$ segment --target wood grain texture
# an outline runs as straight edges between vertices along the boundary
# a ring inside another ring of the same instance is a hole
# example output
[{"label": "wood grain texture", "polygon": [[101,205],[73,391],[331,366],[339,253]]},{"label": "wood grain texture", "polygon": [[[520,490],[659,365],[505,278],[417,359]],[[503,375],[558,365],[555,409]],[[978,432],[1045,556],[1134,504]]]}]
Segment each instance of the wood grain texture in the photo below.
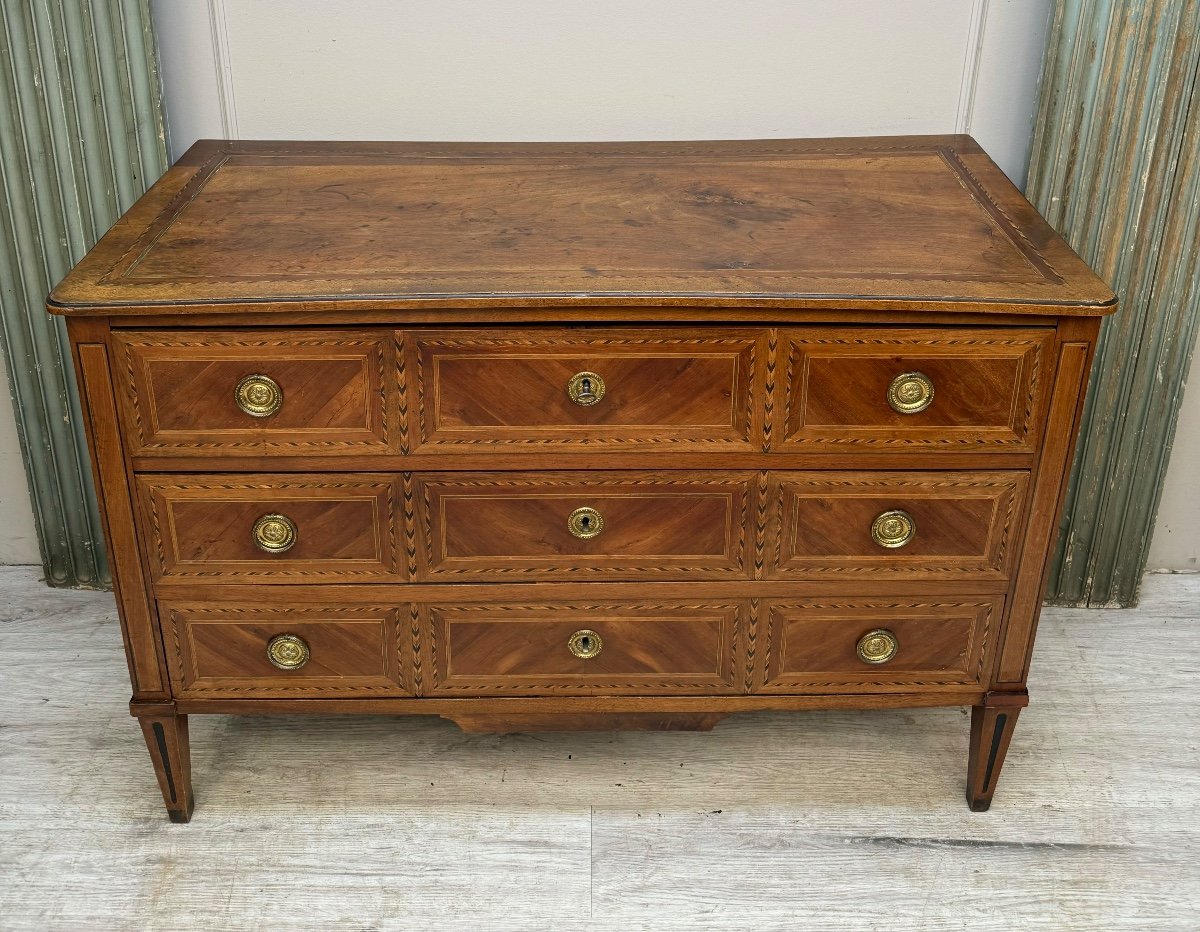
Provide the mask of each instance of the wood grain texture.
[{"label": "wood grain texture", "polygon": [[[401,618],[407,624],[408,607],[292,603],[277,599],[270,604],[252,606],[206,603],[162,603],[160,607],[170,663],[174,696],[186,698],[219,697],[282,698],[318,695],[327,697],[405,695],[407,675],[403,669],[411,652],[404,647],[408,632],[400,629]],[[298,669],[281,671],[268,660],[267,647],[272,637],[287,634],[300,638],[311,652],[308,661]]]},{"label": "wood grain texture", "polygon": [[[752,475],[707,471],[643,473],[515,473],[417,474],[414,478],[423,545],[420,581],[507,581],[559,579],[663,579],[744,578],[748,575],[747,548],[760,546],[760,530],[749,520],[753,504]],[[571,534],[567,520],[578,507],[591,507],[600,514],[604,526],[596,537],[582,539]]]},{"label": "wood grain texture", "polygon": [[[956,452],[968,449],[1032,452],[1037,446],[1046,406],[1048,354],[1053,342],[1052,330],[869,330],[813,328],[781,331],[786,389],[776,429],[780,451],[867,449],[921,449]],[[898,413],[888,404],[888,388],[893,379],[909,371],[924,374],[933,384],[932,404],[918,413]]]},{"label": "wood grain texture", "polygon": [[108,549],[113,588],[119,600],[121,628],[126,648],[129,674],[135,695],[147,698],[164,698],[170,691],[149,583],[143,564],[133,498],[117,414],[114,388],[104,342],[108,335],[103,321],[78,321],[69,323],[77,381],[81,388],[81,405],[101,517]]},{"label": "wood grain texture", "polygon": [[123,709],[128,693],[116,607],[110,593],[46,589],[34,567],[0,567],[0,864],[2,925],[13,932],[174,929],[294,930],[444,928],[466,923],[497,932],[622,932],[642,928],[680,932],[813,928],[848,931],[1010,932],[1015,926],[1079,932],[1192,932],[1200,889],[1200,827],[1185,816],[1200,789],[1200,764],[1188,735],[1200,730],[1195,666],[1179,661],[1179,637],[1199,623],[1200,576],[1149,576],[1138,609],[1124,611],[1045,609],[1030,683],[1035,701],[1022,715],[991,812],[972,814],[961,802],[970,718],[959,708],[733,715],[706,734],[655,731],[469,735],[434,717],[189,716],[191,748],[199,798],[191,826],[167,825],[138,728]]},{"label": "wood grain texture", "polygon": [[124,304],[124,313],[156,305],[240,301],[283,310],[299,299],[313,306],[414,304],[440,300],[452,306],[546,303],[577,307],[592,300],[653,304],[685,295],[695,305],[781,301],[804,307],[842,295],[867,308],[873,299],[918,302],[923,305],[1002,304],[1001,311],[1073,307],[1094,314],[1112,301],[1111,293],[1058,238],[969,136],[653,143],[513,144],[203,142],[196,144],[50,296],[55,309],[77,312]]},{"label": "wood grain texture", "polygon": [[[429,661],[434,677],[430,695],[602,695],[719,694],[739,691],[744,660],[740,603],[710,601],[657,603],[642,601],[608,603],[590,601],[522,603],[483,603],[432,605],[427,608]],[[577,631],[588,631],[603,644],[598,654],[586,660],[573,655],[567,643]]]},{"label": "wood grain texture", "polygon": [[[113,333],[112,346],[119,374],[125,430],[134,454],[217,456],[236,454],[263,456],[307,454],[339,455],[396,451],[398,389],[392,332],[378,331],[269,331],[185,332],[139,331]],[[278,384],[284,400],[277,412],[263,418],[242,412],[235,402],[235,388],[242,377],[254,374],[267,376]]]},{"label": "wood grain texture", "polygon": [[[541,452],[584,447],[596,451],[647,447],[662,450],[757,451],[761,444],[760,361],[767,341],[766,330],[639,330],[537,331],[418,332],[410,336],[411,368],[416,372],[417,414],[415,452]],[[606,387],[603,397],[592,405],[579,405],[566,392],[571,378],[582,371],[600,375]]]},{"label": "wood grain texture", "polygon": [[[297,477],[264,475],[234,476],[212,475],[139,477],[138,486],[143,532],[153,555],[151,565],[155,581],[171,578],[222,580],[254,579],[266,582],[301,582],[353,580],[402,580],[403,568],[399,555],[397,491],[392,477],[355,474],[329,474]],[[255,544],[254,527],[261,516],[280,513],[296,527],[295,543],[284,552],[266,553]]]},{"label": "wood grain texture", "polygon": [[[1002,599],[947,599],[911,597],[890,599],[811,599],[770,603],[762,648],[765,671],[757,691],[781,693],[845,690],[868,691],[922,688],[931,689],[983,685],[994,642],[996,622],[1002,612]],[[877,666],[864,663],[855,653],[860,637],[877,628],[893,633],[899,645],[895,658]]]},{"label": "wood grain texture", "polygon": [[[1011,542],[1024,503],[1027,475],[1021,472],[926,472],[916,473],[816,471],[806,473],[776,472],[770,474],[777,526],[775,556],[767,572],[768,577],[822,579],[881,577],[899,581],[945,578],[1007,578],[1013,561]],[[880,514],[897,509],[909,515],[916,530],[911,540],[900,548],[884,548],[872,539],[872,525]]]}]

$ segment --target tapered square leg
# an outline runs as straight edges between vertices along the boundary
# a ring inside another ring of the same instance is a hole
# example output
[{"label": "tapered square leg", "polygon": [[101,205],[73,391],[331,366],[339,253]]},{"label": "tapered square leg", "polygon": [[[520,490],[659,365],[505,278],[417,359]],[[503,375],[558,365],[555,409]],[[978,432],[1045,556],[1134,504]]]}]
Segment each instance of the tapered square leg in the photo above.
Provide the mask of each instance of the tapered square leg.
[{"label": "tapered square leg", "polygon": [[966,799],[971,809],[977,812],[988,811],[1021,708],[1028,700],[1023,694],[1009,696],[988,696],[984,704],[972,707],[970,744],[966,790]]},{"label": "tapered square leg", "polygon": [[194,799],[191,781],[190,752],[187,716],[175,714],[159,715],[139,715],[138,719],[151,757],[170,820],[179,823],[188,823],[194,808]]}]

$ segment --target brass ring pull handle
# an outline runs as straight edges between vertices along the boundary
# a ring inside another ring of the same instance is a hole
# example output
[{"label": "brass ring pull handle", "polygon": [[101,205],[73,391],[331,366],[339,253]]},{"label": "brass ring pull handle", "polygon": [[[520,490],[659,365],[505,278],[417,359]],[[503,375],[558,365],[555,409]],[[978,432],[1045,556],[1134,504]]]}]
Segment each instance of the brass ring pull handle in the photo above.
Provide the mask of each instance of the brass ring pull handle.
[{"label": "brass ring pull handle", "polygon": [[876,665],[884,664],[893,659],[898,651],[899,646],[897,638],[891,631],[884,629],[877,629],[868,632],[861,637],[857,645],[857,654],[860,660],[867,664]]},{"label": "brass ring pull handle", "polygon": [[604,396],[606,388],[604,379],[595,372],[583,371],[571,376],[567,386],[567,392],[572,401],[581,406],[590,406],[599,402]]},{"label": "brass ring pull handle", "polygon": [[282,405],[283,401],[282,389],[274,380],[267,376],[259,374],[250,374],[239,380],[235,389],[235,402],[242,412],[255,417],[268,417],[276,413]]},{"label": "brass ring pull handle", "polygon": [[893,549],[903,547],[909,543],[915,536],[917,530],[915,522],[911,515],[902,510],[890,510],[882,513],[876,517],[871,527],[871,536],[875,543],[884,548]]},{"label": "brass ring pull handle", "polygon": [[303,639],[293,634],[280,634],[271,638],[267,645],[266,651],[268,659],[274,666],[282,670],[289,671],[298,670],[309,661],[311,654],[309,647]]},{"label": "brass ring pull handle", "polygon": [[888,402],[892,409],[901,414],[914,414],[926,410],[933,401],[934,389],[931,379],[920,372],[906,372],[895,377],[889,385],[887,396]]},{"label": "brass ring pull handle", "polygon": [[597,537],[602,531],[605,523],[603,517],[596,509],[584,506],[575,510],[569,515],[567,523],[568,529],[573,536],[583,539],[589,539]]},{"label": "brass ring pull handle", "polygon": [[291,548],[297,540],[297,527],[291,519],[281,514],[265,514],[256,521],[252,532],[255,545],[260,549],[268,553],[281,553]]},{"label": "brass ring pull handle", "polygon": [[596,657],[602,650],[603,642],[600,636],[594,631],[587,629],[583,629],[573,633],[568,640],[568,648],[575,657],[582,659],[590,659]]}]

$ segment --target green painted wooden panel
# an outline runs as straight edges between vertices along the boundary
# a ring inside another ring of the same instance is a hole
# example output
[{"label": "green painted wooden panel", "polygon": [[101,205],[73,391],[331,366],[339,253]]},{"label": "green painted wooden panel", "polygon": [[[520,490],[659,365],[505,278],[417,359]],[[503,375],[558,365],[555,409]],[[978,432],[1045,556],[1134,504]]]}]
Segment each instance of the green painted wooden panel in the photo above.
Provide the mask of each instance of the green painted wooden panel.
[{"label": "green painted wooden panel", "polygon": [[1175,0],[1058,0],[1049,40],[1027,193],[1046,217],[1113,287],[1122,301],[1121,312],[1104,323],[1048,594],[1052,603],[1100,606],[1134,604],[1145,563],[1200,313],[1200,3]]},{"label": "green painted wooden panel", "polygon": [[0,308],[4,349],[47,579],[52,586],[107,586],[109,577],[66,337],[61,319],[47,316],[44,299],[52,286],[167,167],[162,104],[147,0],[4,0],[0,7]]}]

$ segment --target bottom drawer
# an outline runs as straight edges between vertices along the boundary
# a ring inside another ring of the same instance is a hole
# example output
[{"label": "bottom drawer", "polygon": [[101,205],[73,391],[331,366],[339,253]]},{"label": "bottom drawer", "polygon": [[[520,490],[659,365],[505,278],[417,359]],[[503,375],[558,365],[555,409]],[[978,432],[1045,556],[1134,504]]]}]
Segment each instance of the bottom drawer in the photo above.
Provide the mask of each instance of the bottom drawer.
[{"label": "bottom drawer", "polygon": [[739,692],[745,662],[738,636],[741,604],[735,601],[680,603],[624,601],[597,603],[574,602],[437,604],[426,606],[434,675],[431,694],[480,695],[710,694]]},{"label": "bottom drawer", "polygon": [[410,695],[399,659],[396,608],[358,605],[291,605],[260,607],[210,602],[160,604],[174,693],[178,697],[243,697],[272,698],[306,696]]},{"label": "bottom drawer", "polygon": [[906,687],[918,688],[957,687],[982,684],[1002,611],[1002,596],[988,597],[887,599],[834,598],[775,601],[769,608],[765,681],[758,691],[779,694],[829,691],[850,692],[886,691]]}]

